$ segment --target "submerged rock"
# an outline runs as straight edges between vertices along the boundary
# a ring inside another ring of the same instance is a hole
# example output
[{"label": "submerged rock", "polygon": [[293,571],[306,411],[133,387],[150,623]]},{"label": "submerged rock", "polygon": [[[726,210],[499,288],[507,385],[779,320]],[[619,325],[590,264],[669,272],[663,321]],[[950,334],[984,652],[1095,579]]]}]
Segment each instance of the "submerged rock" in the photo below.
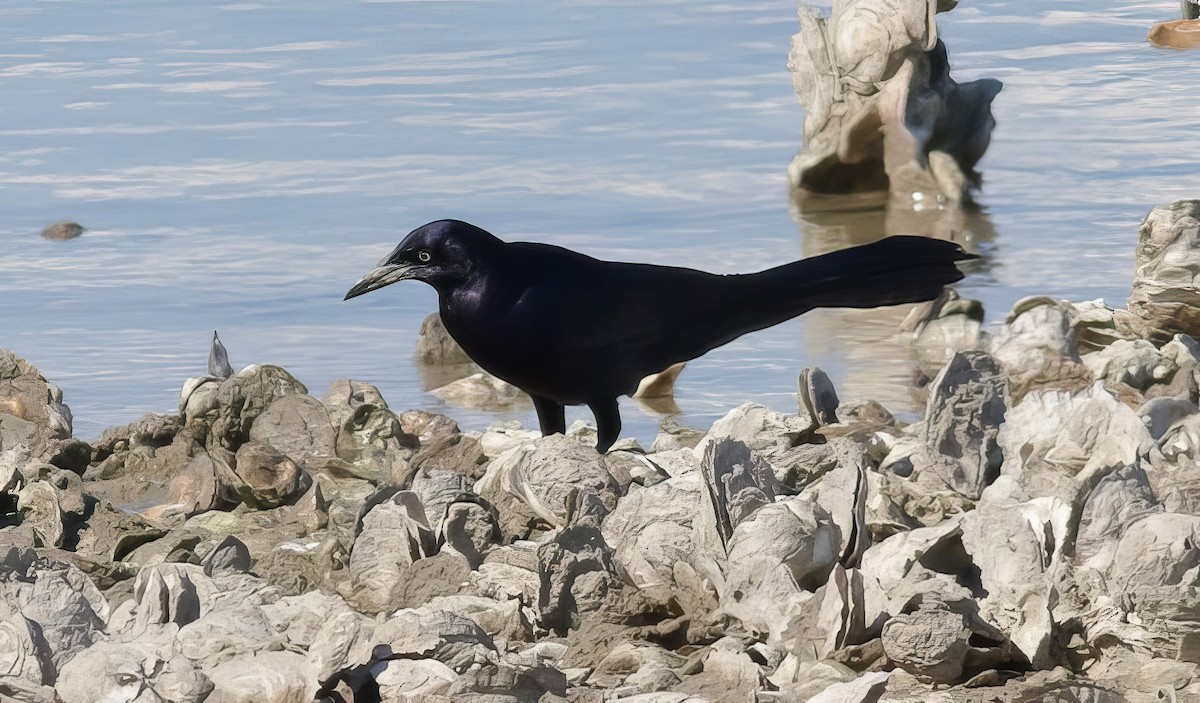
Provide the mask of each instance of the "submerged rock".
[{"label": "submerged rock", "polygon": [[486,372],[478,372],[434,389],[431,394],[451,404],[472,409],[500,410],[515,407],[529,407],[532,403],[527,395],[514,386]]},{"label": "submerged rock", "polygon": [[47,225],[41,230],[40,234],[42,238],[50,240],[68,240],[76,238],[82,235],[88,229],[76,222],[64,220]]}]

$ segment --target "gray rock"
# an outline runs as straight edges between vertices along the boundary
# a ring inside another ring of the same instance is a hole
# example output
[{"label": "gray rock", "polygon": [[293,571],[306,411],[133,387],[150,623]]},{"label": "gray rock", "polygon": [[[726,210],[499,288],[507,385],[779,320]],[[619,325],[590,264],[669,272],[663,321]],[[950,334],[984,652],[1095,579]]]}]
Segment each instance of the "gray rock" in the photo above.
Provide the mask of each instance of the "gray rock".
[{"label": "gray rock", "polygon": [[802,591],[814,590],[824,583],[839,558],[840,532],[827,512],[809,500],[795,497],[762,506],[738,524],[729,541],[724,583],[720,593],[721,611],[739,619],[748,630],[761,636],[781,637],[793,610],[810,597]]},{"label": "gray rock", "polygon": [[[210,701],[215,682],[186,658],[172,653],[169,636],[130,642],[101,642],[80,653],[64,666],[55,689],[63,703],[94,703],[98,701],[125,701],[138,702],[152,700],[175,701],[182,703],[198,703]],[[148,692],[154,697],[145,697]]]},{"label": "gray rock", "polygon": [[1116,328],[1114,318],[1115,311],[1107,306],[1102,298],[1096,300],[1070,303],[1071,322],[1081,354],[1105,348],[1115,341],[1124,338]]},{"label": "gray rock", "polygon": [[984,314],[982,303],[976,300],[964,299],[952,288],[946,288],[936,300],[916,304],[901,324],[901,331],[911,333],[913,344],[923,367],[930,365],[940,367],[950,360],[954,354],[979,348]]},{"label": "gray rock", "polygon": [[307,661],[314,670],[316,679],[323,683],[328,682],[338,672],[368,663],[371,659],[371,651],[374,645],[375,621],[350,610],[329,616],[314,635],[308,648]]},{"label": "gray rock", "polygon": [[[61,389],[47,381],[34,366],[10,351],[0,349],[0,414],[27,421],[35,425],[37,435],[44,440],[70,438],[72,429],[72,414],[64,403]],[[5,445],[0,450],[12,447]]]},{"label": "gray rock", "polygon": [[1088,494],[1080,511],[1073,555],[1075,562],[1101,572],[1107,571],[1111,565],[1118,545],[1127,528],[1142,518],[1163,510],[1156,500],[1145,471],[1138,466],[1122,467],[1103,477]]},{"label": "gray rock", "polygon": [[565,697],[567,690],[567,680],[563,673],[550,667],[538,666],[527,668],[513,667],[502,663],[497,666],[482,667],[464,673],[447,689],[447,698],[452,701],[467,700],[477,700],[498,703],[513,703]]},{"label": "gray rock", "polygon": [[201,617],[181,627],[176,638],[176,645],[180,653],[203,668],[210,671],[219,663],[235,657],[250,656],[264,650],[277,650],[281,648],[280,639],[262,609],[251,601],[209,611]]},{"label": "gray rock", "polygon": [[435,435],[421,439],[421,448],[413,457],[411,462],[417,473],[446,471],[455,473],[473,482],[483,476],[488,459],[479,440],[457,432],[457,425],[454,434]]},{"label": "gray rock", "polygon": [[[1150,461],[1142,464],[1151,489],[1158,500],[1167,511],[1200,515],[1200,465],[1196,462],[1200,454],[1200,416],[1190,414],[1181,420],[1175,422],[1156,443],[1157,451],[1150,454]],[[1153,416],[1143,415],[1153,429]]]},{"label": "gray rock", "polygon": [[456,595],[465,590],[471,576],[471,564],[461,555],[449,549],[440,553],[417,560],[406,571],[405,578],[399,581],[393,592],[393,607],[412,608],[424,605],[436,598]]},{"label": "gray rock", "polygon": [[867,529],[871,534],[872,542],[878,542],[900,532],[913,529],[922,525],[921,521],[905,508],[912,502],[914,487],[912,483],[901,478],[882,472],[869,472],[867,476],[867,492],[866,509],[864,517]]},{"label": "gray rock", "polygon": [[461,495],[470,492],[475,481],[457,471],[419,467],[414,472],[410,488],[419,498],[435,532],[440,530],[440,522],[448,505]]},{"label": "gray rock", "polygon": [[1059,626],[1051,612],[1060,599],[1058,592],[1059,573],[1064,569],[1071,522],[1074,518],[1072,505],[1060,500],[1042,498],[1024,503],[1004,505],[984,505],[962,516],[962,544],[977,569],[985,597],[979,599],[979,609],[982,615],[1001,629],[1026,660],[1039,670],[1055,666],[1055,644]]},{"label": "gray rock", "polygon": [[819,368],[814,367],[802,370],[798,380],[798,397],[800,413],[816,419],[819,425],[823,426],[838,423],[836,412],[840,403],[834,387],[827,374]]},{"label": "gray rock", "polygon": [[344,554],[338,541],[327,532],[321,531],[311,535],[281,542],[253,563],[254,572],[281,590],[284,594],[293,596],[307,593],[315,588],[328,586],[331,577],[341,571],[340,567],[344,566]]},{"label": "gray rock", "polygon": [[1175,513],[1154,512],[1146,515],[1127,527],[1117,545],[1109,571],[1108,582],[1111,596],[1119,598],[1126,594],[1136,592],[1140,586],[1195,586],[1198,578],[1193,571],[1200,562],[1200,517]]},{"label": "gray rock", "polygon": [[192,418],[192,424],[201,437],[216,416],[218,409],[218,393],[221,383],[225,380],[211,375],[207,375],[199,377],[185,379],[181,388],[178,409],[181,418]]},{"label": "gray rock", "polygon": [[1158,397],[1147,401],[1137,412],[1146,426],[1153,440],[1161,440],[1176,426],[1189,418],[1200,414],[1200,410],[1195,403],[1186,398],[1168,397]]},{"label": "gray rock", "polygon": [[1157,382],[1166,381],[1175,374],[1178,368],[1174,361],[1166,357],[1149,341],[1139,340],[1116,340],[1107,347],[1084,356],[1082,361],[1089,369],[1095,379],[1103,381],[1107,387],[1115,391],[1122,386],[1127,386],[1140,391],[1144,391]]},{"label": "gray rock", "polygon": [[924,422],[923,442],[927,458],[922,464],[921,473],[931,472],[944,487],[976,500],[999,473],[1003,457],[996,438],[1006,413],[1005,384],[993,359],[984,352],[957,353],[942,370],[932,384]]},{"label": "gray rock", "polygon": [[805,458],[795,450],[796,446],[812,439],[819,424],[816,419],[806,415],[789,415],[773,411],[763,406],[752,403],[746,403],[733,410],[714,424],[694,448],[696,457],[703,457],[710,444],[722,439],[731,439],[741,442],[770,463],[781,482],[790,485],[803,485],[808,477],[804,475]]},{"label": "gray rock", "polygon": [[102,594],[88,577],[74,565],[40,557],[32,550],[10,547],[0,551],[0,620],[7,620],[17,614],[37,624],[44,638],[56,668],[99,639],[110,614],[110,608]]},{"label": "gray rock", "polygon": [[892,672],[869,672],[851,681],[832,684],[816,695],[808,699],[807,703],[872,703],[883,692]]},{"label": "gray rock", "polygon": [[219,664],[207,672],[215,685],[211,693],[204,703],[295,703],[312,700],[318,688],[314,672],[301,653],[282,651],[269,651],[242,655]]},{"label": "gray rock", "polygon": [[137,631],[144,631],[148,626],[171,623],[182,627],[200,618],[201,611],[200,598],[187,565],[166,563],[144,567],[138,574],[134,589],[134,597],[136,613],[134,626]]},{"label": "gray rock", "polygon": [[1139,241],[1136,251],[1136,267],[1131,295],[1126,309],[1117,311],[1113,316],[1117,329],[1129,337],[1165,342],[1178,332],[1200,338],[1200,299],[1195,282],[1196,275],[1200,272],[1200,259],[1196,254],[1196,243],[1200,235],[1200,200],[1180,200],[1168,205],[1156,207],[1147,216],[1139,229]]},{"label": "gray rock", "polygon": [[647,597],[663,602],[676,598],[686,613],[700,615],[713,611],[718,603],[713,583],[701,577],[699,573],[719,573],[719,563],[724,561],[724,550],[701,552],[693,538],[699,528],[699,509],[704,499],[704,483],[699,471],[692,471],[651,486],[632,490],[603,521],[602,530],[605,540],[614,547],[613,557],[622,570]]},{"label": "gray rock", "polygon": [[120,510],[109,503],[103,502],[93,508],[86,527],[80,531],[75,548],[76,554],[105,561],[117,561],[128,560],[137,562],[134,552],[140,547],[153,542],[167,534],[167,530],[154,525],[142,517]]},{"label": "gray rock", "polygon": [[249,439],[270,445],[304,468],[314,457],[327,458],[335,455],[335,432],[328,412],[318,400],[306,394],[291,394],[279,398],[270,403],[255,420],[250,429]]},{"label": "gray rock", "polygon": [[804,661],[792,653],[788,653],[768,679],[775,687],[805,701],[837,684],[853,681],[857,675],[855,671],[840,663],[826,659],[819,661]]},{"label": "gray rock", "polygon": [[375,613],[398,607],[401,595],[398,590],[408,580],[410,568],[418,560],[431,555],[434,550],[433,535],[421,505],[414,493],[402,491],[372,507],[362,519],[362,524],[350,554],[349,569],[351,593],[345,595],[362,612]]},{"label": "gray rock", "polygon": [[675,415],[669,415],[660,421],[660,431],[652,442],[651,453],[661,453],[694,448],[704,436],[705,432],[680,425]]},{"label": "gray rock", "polygon": [[862,553],[871,545],[872,537],[866,523],[869,486],[868,477],[870,462],[861,444],[843,439],[833,441],[836,448],[836,465],[804,489],[800,495],[820,506],[831,518],[839,534],[838,562],[847,567],[857,566]]},{"label": "gray rock", "polygon": [[779,487],[774,468],[763,456],[753,451],[749,445],[735,439],[721,438],[702,442],[696,449],[704,448],[701,470],[708,500],[701,502],[701,523],[698,528],[710,534],[701,534],[701,546],[717,554],[728,553],[728,544],[737,525],[761,507],[774,501]]},{"label": "gray rock", "polygon": [[435,365],[454,364],[468,364],[472,361],[466,353],[450,335],[442,322],[439,313],[430,313],[423,321],[418,334],[414,358],[418,363]]},{"label": "gray rock", "polygon": [[307,388],[282,368],[269,365],[250,365],[220,383],[215,396],[216,408],[215,413],[199,418],[189,415],[183,416],[186,422],[202,421],[206,423],[211,419],[211,433],[220,446],[235,452],[250,436],[250,429],[257,418],[276,400],[287,395],[307,394]]},{"label": "gray rock", "polygon": [[387,408],[388,404],[376,386],[366,382],[347,379],[338,379],[333,381],[321,400],[323,404],[332,408],[343,407],[352,409],[365,404],[375,405],[380,407]]},{"label": "gray rock", "polygon": [[983,670],[1020,661],[1020,657],[1007,642],[1004,635],[979,617],[970,601],[947,603],[935,599],[923,601],[909,611],[895,615],[884,624],[882,631],[882,643],[889,659],[904,670],[937,683],[958,683]]},{"label": "gray rock", "polygon": [[699,673],[688,677],[676,688],[676,692],[700,695],[715,703],[733,703],[737,701],[755,700],[755,693],[766,689],[764,672],[744,650],[740,642],[732,637],[725,637],[713,643],[702,659],[703,670]]},{"label": "gray rock", "polygon": [[205,576],[212,576],[227,573],[248,573],[251,563],[251,557],[247,546],[240,540],[232,535],[228,535],[209,551],[203,558],[201,563]]},{"label": "gray rock", "polygon": [[41,231],[40,236],[45,239],[62,241],[73,239],[79,236],[88,229],[75,222],[65,220],[46,225]]},{"label": "gray rock", "polygon": [[178,472],[169,479],[167,499],[168,505],[177,506],[178,511],[185,516],[194,515],[228,504],[223,494],[225,487],[219,477],[217,461],[208,452],[200,451],[192,455]]},{"label": "gray rock", "polygon": [[373,667],[371,673],[379,689],[379,695],[383,701],[414,702],[422,700],[432,700],[432,696],[446,694],[454,681],[458,679],[458,674],[447,665],[433,659],[393,659],[380,662]]},{"label": "gray rock", "polygon": [[[431,609],[437,609],[456,613],[470,618],[499,645],[532,641],[534,634],[532,620],[535,613],[516,599],[499,600],[474,595],[459,594],[447,596],[441,596],[431,599],[427,605]],[[532,664],[543,663],[539,660]]]},{"label": "gray rock", "polygon": [[376,627],[373,638],[376,643],[373,653],[374,661],[403,658],[413,659],[424,658],[433,659],[447,665],[459,674],[474,666],[497,662],[498,656],[493,641],[474,621],[461,615],[428,607],[421,608],[399,610]]},{"label": "gray rock", "polygon": [[662,648],[645,642],[622,642],[611,649],[598,663],[588,678],[588,684],[609,689],[614,688],[641,672],[644,684],[639,686],[640,691],[647,692],[668,688],[680,682],[680,677],[671,670],[683,667],[686,662],[685,658]]},{"label": "gray rock", "polygon": [[39,546],[62,547],[66,533],[66,514],[60,505],[59,494],[49,481],[33,481],[17,492],[17,509],[22,515],[22,523],[33,530]]},{"label": "gray rock", "polygon": [[5,686],[22,685],[36,687],[53,683],[57,674],[49,645],[44,638],[38,625],[19,613],[11,613],[0,622],[0,690]]},{"label": "gray rock", "polygon": [[536,602],[540,588],[538,551],[537,543],[521,540],[489,551],[483,563],[472,573],[471,582],[472,593],[499,600],[510,599],[519,599],[523,602],[530,603]]},{"label": "gray rock", "polygon": [[325,514],[329,531],[348,554],[360,529],[361,520],[370,506],[364,505],[368,499],[375,498],[382,500],[378,489],[368,481],[355,478],[333,478],[326,474],[317,474],[314,484],[314,495],[318,511]]},{"label": "gray rock", "polygon": [[1147,428],[1132,410],[1118,401],[1098,383],[1081,392],[1073,393],[1056,390],[1035,391],[1007,411],[1006,422],[996,437],[1005,458],[1000,473],[1017,481],[1026,497],[1055,496],[1072,503],[1081,499],[1080,492],[1090,476],[1104,473],[1116,467],[1132,465],[1153,444]]},{"label": "gray rock", "polygon": [[[799,653],[805,657],[827,662],[854,645],[877,640],[883,623],[889,615],[887,598],[877,581],[856,569],[846,569],[836,563],[826,582],[811,593],[805,593],[793,598],[788,608],[786,624],[774,626],[771,641],[777,651]],[[802,674],[814,674],[807,666],[799,667],[799,662],[792,661],[788,669],[786,656],[773,676],[777,684],[800,696],[803,692],[810,695],[819,689],[810,688],[810,679],[797,677]]]},{"label": "gray rock", "polygon": [[[246,546],[253,560],[261,559],[282,543],[308,535],[316,530],[309,513],[298,505],[259,511],[242,508],[234,512],[210,511],[192,517],[171,532],[171,537],[147,544],[134,550],[128,558],[138,563],[148,563],[168,556],[177,542],[190,542],[190,547],[198,549],[187,560],[201,570],[200,563],[209,550],[229,535],[236,535]],[[225,572],[225,577],[239,572]]]},{"label": "gray rock", "polygon": [[599,526],[605,510],[600,496],[592,492],[577,491],[569,495],[568,524],[538,547],[538,571],[540,579],[537,603],[540,627],[564,635],[568,630],[578,628],[583,618],[589,614],[606,612],[623,613],[642,604],[634,597],[636,591],[628,586],[615,562],[612,549],[605,541]]},{"label": "gray rock", "polygon": [[419,446],[417,438],[404,431],[398,417],[385,406],[367,403],[352,406],[335,406],[329,414],[336,429],[335,455],[346,463],[337,471],[353,477],[366,479],[378,485],[387,484],[405,486],[409,481],[409,460]]},{"label": "gray rock", "polygon": [[862,573],[875,579],[885,591],[891,591],[905,581],[914,570],[929,568],[945,573],[953,573],[955,546],[961,547],[961,516],[935,526],[919,528],[897,534],[874,545],[864,553],[861,562]]},{"label": "gray rock", "polygon": [[472,569],[478,567],[482,562],[488,550],[501,542],[501,533],[498,514],[493,507],[481,498],[468,493],[459,493],[445,508],[437,529],[439,534],[439,543],[443,545],[443,549],[461,555]]},{"label": "gray rock", "polygon": [[423,445],[437,439],[446,439],[463,434],[456,422],[451,418],[443,414],[417,409],[410,409],[399,414],[402,427],[406,433],[416,436]]},{"label": "gray rock", "polygon": [[237,449],[235,470],[238,481],[232,488],[245,504],[255,509],[267,509],[277,507],[297,498],[311,486],[311,477],[290,458],[267,443],[253,440],[244,443]]},{"label": "gray rock", "polygon": [[621,492],[621,487],[608,469],[606,458],[596,453],[593,447],[563,435],[551,435],[510,449],[494,459],[488,466],[485,475],[475,484],[474,491],[496,507],[500,514],[501,531],[506,540],[526,537],[537,530],[566,524],[566,499],[573,490],[588,491],[598,496],[607,511],[613,509]]},{"label": "gray rock", "polygon": [[354,612],[342,598],[317,591],[313,591],[299,595],[284,596],[273,602],[266,603],[262,608],[274,631],[281,632],[287,647],[297,650],[309,650],[319,638],[328,621],[342,615]]},{"label": "gray rock", "polygon": [[1044,296],[1032,296],[1017,301],[1006,319],[1005,326],[993,337],[988,350],[1008,378],[1010,385],[1010,395],[1015,402],[1032,390],[1039,388],[1077,390],[1091,384],[1091,374],[1080,358],[1072,324],[1072,309],[1070,305]]}]

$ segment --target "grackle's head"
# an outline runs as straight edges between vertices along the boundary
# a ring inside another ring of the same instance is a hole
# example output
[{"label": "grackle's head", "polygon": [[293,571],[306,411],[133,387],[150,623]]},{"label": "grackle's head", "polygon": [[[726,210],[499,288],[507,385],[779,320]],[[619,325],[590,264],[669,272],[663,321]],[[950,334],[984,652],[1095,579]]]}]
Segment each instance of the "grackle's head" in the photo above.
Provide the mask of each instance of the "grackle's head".
[{"label": "grackle's head", "polygon": [[419,227],[411,232],[371,271],[354,285],[345,296],[347,300],[402,280],[420,280],[442,291],[467,280],[480,262],[488,256],[489,251],[502,243],[483,229],[458,220],[439,220]]}]

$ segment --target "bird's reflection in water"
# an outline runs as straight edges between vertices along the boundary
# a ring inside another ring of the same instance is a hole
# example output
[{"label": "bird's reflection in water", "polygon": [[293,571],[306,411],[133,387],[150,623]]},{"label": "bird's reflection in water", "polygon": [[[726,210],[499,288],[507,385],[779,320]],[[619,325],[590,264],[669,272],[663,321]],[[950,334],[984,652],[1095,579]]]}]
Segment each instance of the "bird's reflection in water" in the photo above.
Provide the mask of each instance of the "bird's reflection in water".
[{"label": "bird's reflection in water", "polygon": [[[923,364],[910,334],[900,330],[903,322],[916,305],[910,304],[870,309],[816,309],[804,315],[806,357],[838,359],[843,367],[835,381],[841,402],[878,401],[903,420],[916,420],[924,411],[927,382],[936,374],[941,362]],[[842,196],[816,196],[792,197],[792,213],[799,225],[804,256],[809,257],[867,243],[896,234],[922,235],[958,242],[970,251],[979,253],[979,245],[992,241],[996,233],[986,212],[975,206],[918,209],[894,203],[877,193]],[[967,270],[986,270],[986,261],[979,261]]]}]

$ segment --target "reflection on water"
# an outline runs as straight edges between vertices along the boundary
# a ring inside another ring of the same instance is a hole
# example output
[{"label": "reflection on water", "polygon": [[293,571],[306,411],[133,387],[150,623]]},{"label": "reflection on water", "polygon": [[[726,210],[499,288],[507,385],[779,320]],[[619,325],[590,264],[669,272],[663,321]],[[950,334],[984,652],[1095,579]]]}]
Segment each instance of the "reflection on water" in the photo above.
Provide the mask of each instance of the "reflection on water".
[{"label": "reflection on water", "polygon": [[[925,404],[924,383],[936,372],[936,367],[922,360],[909,332],[901,331],[905,320],[917,305],[903,305],[874,309],[819,309],[806,314],[805,353],[817,359],[841,355],[842,375],[838,389],[842,401],[876,399],[900,418],[914,419]],[[972,252],[993,241],[997,236],[988,214],[975,206],[918,209],[888,200],[885,193],[848,196],[826,196],[817,199],[805,194],[799,202],[793,199],[793,214],[798,220],[804,256],[813,256],[872,242],[887,236],[915,234],[958,242]],[[987,276],[986,259],[964,265],[975,281]]]},{"label": "reflection on water", "polygon": [[[0,9],[0,86],[7,97],[0,111],[0,339],[64,388],[82,438],[148,411],[172,411],[184,377],[204,373],[211,331],[218,328],[235,367],[253,362],[282,364],[318,394],[337,376],[375,382],[393,407],[441,409],[472,430],[505,418],[536,426],[529,409],[496,414],[455,409],[428,394],[411,356],[420,321],[437,306],[432,290],[415,282],[343,304],[344,291],[411,228],[442,216],[470,220],[505,238],[556,243],[605,258],[690,266],[722,273],[758,270],[886,232],[967,233],[988,260],[958,287],[995,321],[1019,298],[1032,293],[1122,303],[1127,296],[1137,223],[1153,205],[1196,195],[1195,127],[1200,121],[1200,77],[1191,54],[1154,50],[1144,39],[1150,23],[1177,15],[1177,5],[1062,1],[969,3],[937,18],[959,81],[995,76],[1006,85],[993,107],[999,124],[982,164],[984,220],[950,221],[885,212],[805,213],[800,238],[789,208],[785,169],[798,147],[802,117],[785,63],[796,24],[795,4],[707,2],[482,2],[205,3],[65,0]],[[690,364],[676,385],[684,424],[703,427],[746,399],[794,411],[797,375],[806,365],[825,368],[844,399],[870,394],[900,410],[917,407],[903,385],[912,357],[888,339],[904,316],[894,311],[821,312],[742,338]],[[649,441],[659,418],[626,399],[622,408],[628,433]],[[67,242],[42,239],[40,229],[62,219],[83,223],[89,231]],[[567,421],[591,415],[575,408]]]}]

